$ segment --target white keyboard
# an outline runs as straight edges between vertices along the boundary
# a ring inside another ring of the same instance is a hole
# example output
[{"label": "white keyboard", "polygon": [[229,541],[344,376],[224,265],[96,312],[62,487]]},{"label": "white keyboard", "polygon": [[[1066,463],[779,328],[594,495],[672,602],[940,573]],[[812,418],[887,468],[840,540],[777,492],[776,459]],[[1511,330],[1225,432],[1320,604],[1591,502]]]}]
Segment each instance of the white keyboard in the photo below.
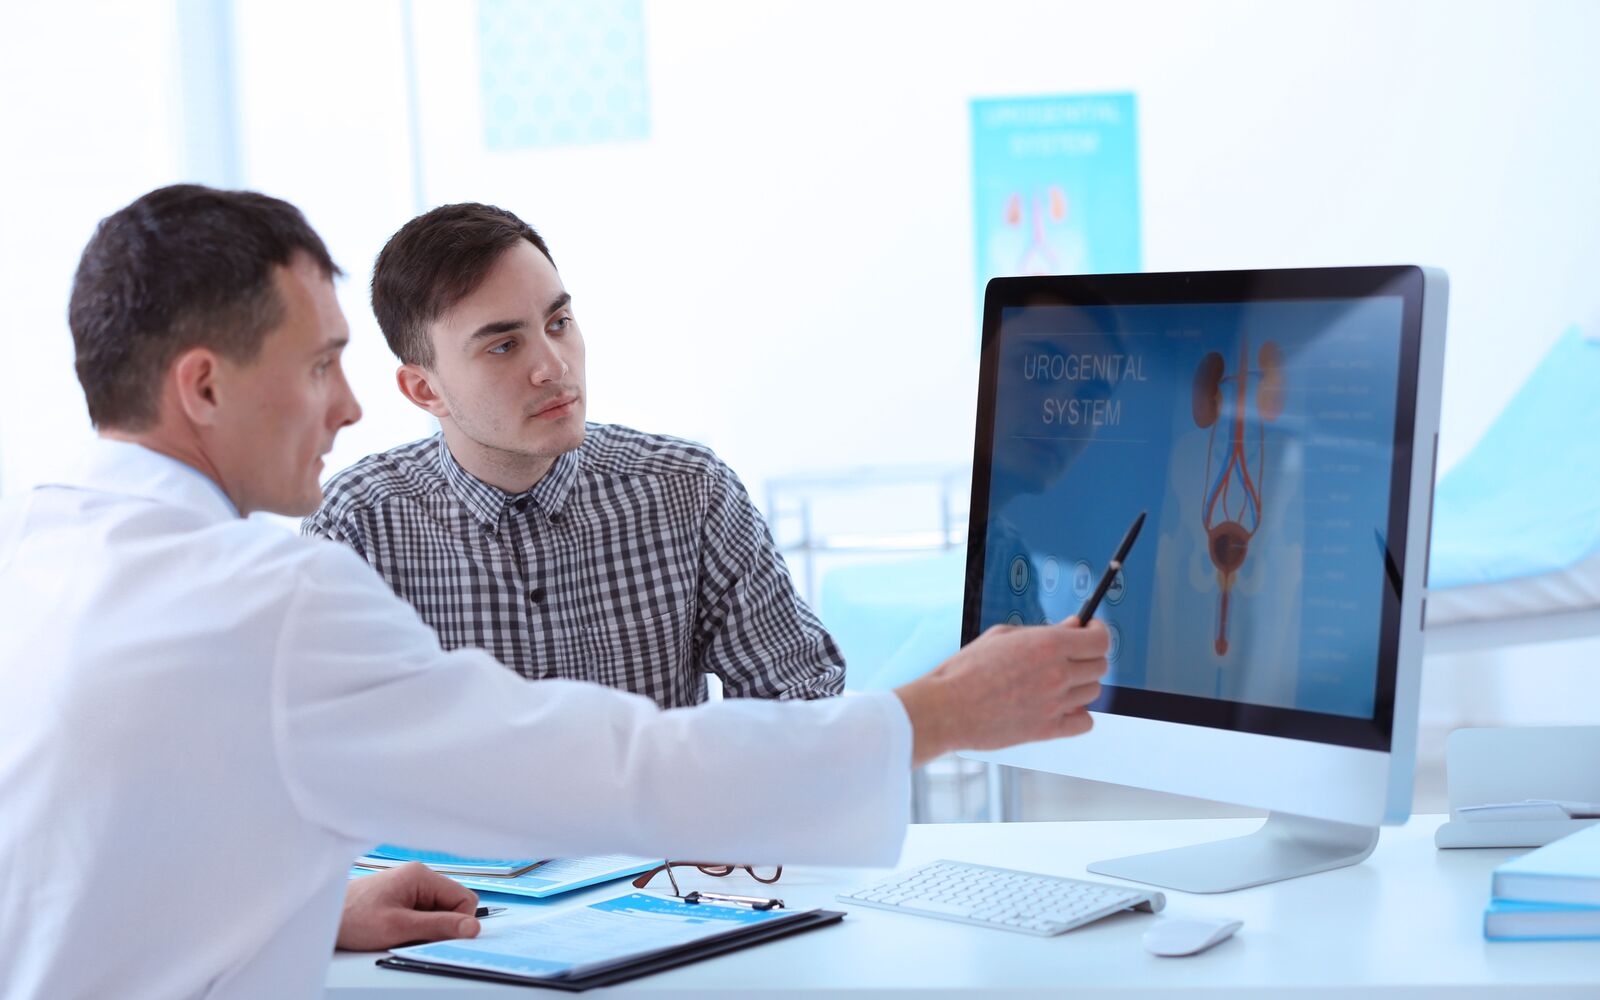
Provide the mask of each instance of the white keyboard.
[{"label": "white keyboard", "polygon": [[1154,913],[1164,908],[1165,896],[1159,892],[960,862],[941,860],[895,874],[867,887],[836,897],[842,902],[1045,936],[1059,934],[1120,911],[1132,908]]}]

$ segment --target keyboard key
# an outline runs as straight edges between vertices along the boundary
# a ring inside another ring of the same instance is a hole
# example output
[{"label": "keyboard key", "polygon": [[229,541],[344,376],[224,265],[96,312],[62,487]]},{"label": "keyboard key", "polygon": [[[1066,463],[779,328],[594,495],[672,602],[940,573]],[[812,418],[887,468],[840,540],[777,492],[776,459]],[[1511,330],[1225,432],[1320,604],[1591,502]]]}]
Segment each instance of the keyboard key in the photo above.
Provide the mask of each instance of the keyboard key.
[{"label": "keyboard key", "polygon": [[902,909],[949,916],[964,917],[971,916],[972,908],[966,905],[930,898],[915,898],[903,900],[899,905]]}]

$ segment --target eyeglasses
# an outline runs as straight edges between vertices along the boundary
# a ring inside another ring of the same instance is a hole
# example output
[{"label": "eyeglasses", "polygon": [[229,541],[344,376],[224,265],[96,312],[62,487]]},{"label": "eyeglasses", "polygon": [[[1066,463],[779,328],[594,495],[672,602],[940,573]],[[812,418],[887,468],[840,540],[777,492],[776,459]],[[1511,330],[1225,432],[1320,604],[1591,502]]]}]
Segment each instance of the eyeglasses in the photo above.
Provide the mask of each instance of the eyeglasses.
[{"label": "eyeglasses", "polygon": [[715,877],[727,877],[737,870],[744,870],[755,880],[763,884],[772,884],[778,881],[782,873],[782,866],[759,866],[726,864],[692,861],[666,862],[641,874],[632,881],[635,888],[645,888],[652,879],[663,872],[667,872],[675,890],[678,888],[675,879],[670,872],[673,867],[695,867],[703,874]]},{"label": "eyeglasses", "polygon": [[709,893],[694,891],[684,895],[671,871],[673,867],[693,866],[704,874],[715,877],[727,877],[740,868],[761,884],[772,884],[778,881],[782,873],[782,866],[758,866],[688,861],[666,862],[637,876],[632,883],[635,888],[645,888],[656,875],[666,871],[674,895],[689,902],[696,902],[702,900],[719,900],[749,905],[756,909],[782,908],[783,900],[721,893]]}]

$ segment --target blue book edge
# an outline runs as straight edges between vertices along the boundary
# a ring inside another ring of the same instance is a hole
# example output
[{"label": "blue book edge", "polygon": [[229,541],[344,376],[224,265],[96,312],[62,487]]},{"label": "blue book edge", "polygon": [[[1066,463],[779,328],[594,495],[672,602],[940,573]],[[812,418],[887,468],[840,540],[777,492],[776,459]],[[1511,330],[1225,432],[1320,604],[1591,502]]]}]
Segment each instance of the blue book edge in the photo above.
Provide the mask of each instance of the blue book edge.
[{"label": "blue book edge", "polygon": [[[1600,906],[1556,903],[1531,902],[1505,899],[1491,899],[1483,914],[1483,935],[1486,941],[1585,941],[1600,940]],[[1491,934],[1490,921],[1495,915],[1520,914],[1562,914],[1567,913],[1596,915],[1597,928],[1594,933],[1568,934]]]},{"label": "blue book edge", "polygon": [[1505,862],[1495,868],[1491,882],[1491,896],[1498,901],[1515,901],[1535,903],[1554,903],[1584,906],[1600,906],[1600,823],[1576,831],[1562,838]]}]

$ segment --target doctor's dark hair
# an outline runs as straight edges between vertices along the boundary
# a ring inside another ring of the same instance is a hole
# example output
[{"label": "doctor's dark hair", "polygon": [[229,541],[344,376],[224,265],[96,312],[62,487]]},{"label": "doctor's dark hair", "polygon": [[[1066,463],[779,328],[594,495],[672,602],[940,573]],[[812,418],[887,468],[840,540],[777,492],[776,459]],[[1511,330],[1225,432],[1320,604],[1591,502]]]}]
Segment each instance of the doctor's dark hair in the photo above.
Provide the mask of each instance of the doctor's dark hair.
[{"label": "doctor's dark hair", "polygon": [[431,368],[435,362],[435,350],[427,327],[476,290],[505,252],[525,239],[555,265],[545,241],[532,227],[506,209],[479,203],[457,203],[438,207],[410,221],[391,237],[378,256],[372,277],[371,294],[372,308],[390,349],[404,363]]},{"label": "doctor's dark hair", "polygon": [[283,321],[284,306],[274,287],[274,271],[302,252],[330,279],[342,273],[300,211],[287,202],[254,192],[219,190],[185,183],[153,190],[100,222],[84,250],[73,283],[68,314],[75,350],[75,367],[95,427],[143,430],[157,422],[161,380],[172,362],[186,350],[202,346],[246,365],[257,357],[267,334]]}]

